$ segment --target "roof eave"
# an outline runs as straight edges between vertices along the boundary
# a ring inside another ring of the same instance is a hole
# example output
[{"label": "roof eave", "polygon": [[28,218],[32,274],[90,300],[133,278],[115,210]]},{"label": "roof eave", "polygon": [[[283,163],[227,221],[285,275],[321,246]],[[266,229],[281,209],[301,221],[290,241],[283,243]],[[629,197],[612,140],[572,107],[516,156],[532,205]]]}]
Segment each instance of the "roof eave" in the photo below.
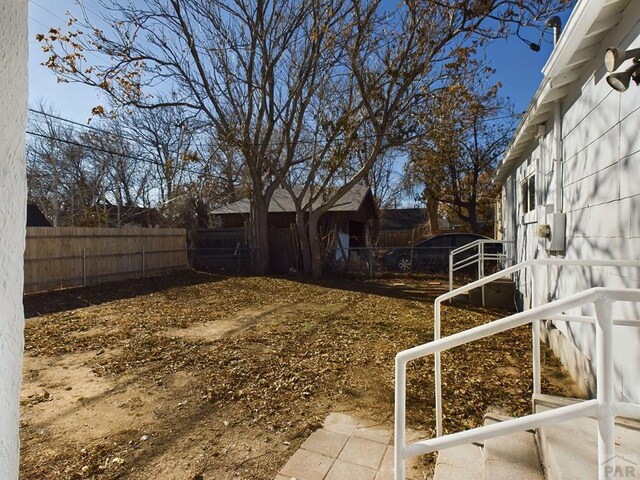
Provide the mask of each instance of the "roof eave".
[{"label": "roof eave", "polygon": [[620,0],[580,0],[569,18],[566,27],[548,60],[542,70],[544,77],[530,105],[520,123],[494,176],[494,185],[501,187],[512,172],[521,164],[535,139],[538,126],[544,124],[552,116],[553,104],[560,101],[568,95],[571,85],[581,77],[587,64],[591,62],[601,47],[599,43],[595,44],[587,42],[583,43],[588,37],[597,38],[597,35],[605,34],[618,23],[619,18],[615,15],[599,19],[605,8],[617,4],[624,5],[628,3]]}]

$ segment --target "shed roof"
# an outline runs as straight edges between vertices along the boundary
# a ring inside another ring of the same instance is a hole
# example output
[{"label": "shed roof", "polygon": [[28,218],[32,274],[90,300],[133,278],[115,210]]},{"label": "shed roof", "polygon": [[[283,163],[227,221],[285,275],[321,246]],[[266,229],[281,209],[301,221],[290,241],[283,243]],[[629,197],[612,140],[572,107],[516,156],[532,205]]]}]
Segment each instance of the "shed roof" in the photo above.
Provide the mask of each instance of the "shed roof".
[{"label": "shed roof", "polygon": [[[355,185],[328,211],[335,212],[341,211],[346,212],[353,212],[358,211],[366,199],[368,195],[372,195],[369,187],[362,185]],[[278,187],[273,195],[268,209],[269,213],[295,213],[295,205],[293,199],[287,190]],[[238,201],[211,211],[210,214],[215,215],[240,214],[250,214],[250,199],[242,199]],[[316,202],[316,206],[320,206],[322,202],[319,198]],[[309,198],[308,192],[305,198]]]},{"label": "shed roof", "polygon": [[624,24],[630,27],[638,20],[634,18],[623,18],[622,13],[631,0],[579,0],[576,5],[551,55],[542,70],[544,77],[527,111],[523,117],[497,170],[494,181],[497,186],[502,186],[510,174],[525,160],[525,156],[536,138],[537,128],[553,117],[554,103],[561,100],[569,94],[572,86],[589,70],[598,69],[603,66],[604,53],[608,46],[601,43],[614,27]]}]

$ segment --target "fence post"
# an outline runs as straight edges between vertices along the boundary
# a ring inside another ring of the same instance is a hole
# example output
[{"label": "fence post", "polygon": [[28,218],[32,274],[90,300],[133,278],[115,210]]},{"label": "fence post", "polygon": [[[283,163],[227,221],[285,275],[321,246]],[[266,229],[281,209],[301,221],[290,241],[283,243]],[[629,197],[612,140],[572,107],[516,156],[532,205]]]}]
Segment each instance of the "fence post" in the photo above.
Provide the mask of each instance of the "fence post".
[{"label": "fence post", "polygon": [[143,244],[142,246],[142,278],[146,277],[145,276],[145,248]]},{"label": "fence post", "polygon": [[87,266],[86,249],[84,248],[82,249],[83,261],[83,286],[87,286]]},{"label": "fence post", "polygon": [[613,340],[612,329],[612,302],[607,299],[595,302],[596,320],[596,357],[597,365],[596,380],[597,398],[599,405],[597,414],[598,428],[598,450],[599,480],[613,478],[610,468],[615,466],[612,462],[616,461],[615,457],[614,390]]}]

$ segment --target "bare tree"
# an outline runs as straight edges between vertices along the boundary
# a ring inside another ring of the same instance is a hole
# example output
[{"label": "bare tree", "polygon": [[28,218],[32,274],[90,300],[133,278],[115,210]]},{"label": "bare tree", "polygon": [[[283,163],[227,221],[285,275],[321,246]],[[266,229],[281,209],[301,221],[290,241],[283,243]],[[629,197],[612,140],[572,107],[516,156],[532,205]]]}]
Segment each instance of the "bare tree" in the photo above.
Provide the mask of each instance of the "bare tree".
[{"label": "bare tree", "polygon": [[153,167],[152,177],[154,185],[158,192],[158,203],[163,204],[173,199],[175,190],[187,180],[192,169],[190,165],[198,162],[198,151],[197,139],[203,127],[187,109],[175,106],[170,106],[165,108],[151,109],[134,109],[129,113],[124,113],[116,118],[116,122],[129,138],[136,139],[143,155]]},{"label": "bare tree", "polygon": [[[303,247],[303,257],[315,275],[322,273],[322,244],[317,227],[320,220],[353,186],[364,180],[380,155],[414,135],[404,122],[407,112],[418,111],[431,90],[437,88],[445,63],[458,60],[470,45],[509,34],[509,24],[524,24],[564,6],[564,0],[405,1],[392,10],[380,0],[149,0],[143,5],[122,0],[101,0],[105,30],[93,25],[86,13],[81,20],[71,19],[84,33],[54,29],[38,36],[51,56],[46,63],[64,81],[80,81],[106,91],[116,105],[150,109],[170,106],[189,108],[208,121],[219,139],[239,152],[247,169],[251,192],[254,265],[258,273],[266,272],[268,265],[268,204],[279,184],[294,192],[292,180],[303,181],[297,200],[298,231],[303,245],[309,236],[309,249]],[[361,148],[363,136],[371,136],[363,162],[348,178],[340,177],[346,163],[354,163],[354,148]],[[85,53],[106,55],[107,66],[87,65]],[[331,110],[309,107],[325,105]],[[159,87],[166,95],[156,95]]]},{"label": "bare tree", "polygon": [[[105,90],[117,105],[151,108],[174,106],[189,108],[206,118],[220,139],[242,154],[251,183],[251,191],[254,264],[257,272],[264,273],[268,267],[268,245],[267,210],[270,199],[278,184],[273,172],[274,159],[281,144],[285,121],[282,115],[301,92],[284,88],[280,81],[292,75],[305,76],[307,72],[297,71],[292,59],[300,39],[317,30],[308,23],[313,8],[330,10],[331,6],[315,2],[296,1],[240,0],[229,2],[218,0],[150,0],[142,7],[129,2],[114,0],[101,2],[104,23],[111,26],[110,32],[94,27],[86,14],[81,22],[84,35],[77,32],[63,33],[54,29],[41,38],[52,55],[47,63],[66,81],[80,81]],[[107,55],[113,61],[105,68],[85,65],[84,52]],[[160,99],[147,94],[161,82],[169,92],[169,99]]]}]

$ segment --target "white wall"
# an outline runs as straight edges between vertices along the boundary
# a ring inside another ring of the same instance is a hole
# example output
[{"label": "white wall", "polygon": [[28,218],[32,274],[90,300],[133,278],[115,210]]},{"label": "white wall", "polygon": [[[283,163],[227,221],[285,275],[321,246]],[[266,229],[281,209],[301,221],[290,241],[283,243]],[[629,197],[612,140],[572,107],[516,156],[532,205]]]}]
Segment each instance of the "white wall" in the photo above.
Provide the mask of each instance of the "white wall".
[{"label": "white wall", "polygon": [[0,4],[0,480],[18,479],[19,453],[19,393],[21,381],[24,318],[22,304],[22,290],[23,272],[22,259],[25,241],[26,203],[26,185],[24,157],[24,133],[26,125],[27,91],[27,2],[23,0],[3,0]]},{"label": "white wall", "polygon": [[[640,259],[640,88],[632,82],[628,91],[621,93],[613,91],[606,82],[603,56],[598,54],[568,97],[562,101],[563,166],[562,170],[563,210],[567,215],[566,258],[599,259]],[[600,268],[587,270],[568,266],[559,272],[551,270],[553,279],[548,283],[552,300],[594,286],[625,287],[640,288],[639,269]],[[640,404],[640,329],[628,327],[615,327],[615,351],[616,390],[619,398]],[[531,154],[533,158],[541,158],[541,166],[537,175],[537,185],[543,177],[547,186],[539,190],[540,202],[551,206],[554,202],[553,146],[547,139],[553,139],[553,120],[547,123],[547,135]],[[519,217],[513,229],[518,241],[518,261],[550,255],[547,251],[548,243],[535,239],[537,224],[522,224]],[[592,363],[595,355],[595,341],[593,329],[590,325],[557,323],[557,327]],[[603,43],[603,48],[615,45],[625,48],[640,48],[640,22],[623,31],[614,29]],[[614,316],[640,319],[640,308],[629,304],[618,304]],[[640,3],[632,1],[622,18],[640,19]],[[518,184],[523,177],[523,164],[508,181]],[[515,187],[516,198],[510,208],[518,207],[519,190]],[[550,223],[539,210],[537,222]],[[594,315],[592,307],[584,307],[580,313]],[[524,290],[531,286],[528,278]],[[505,196],[510,188],[505,187]]]}]

